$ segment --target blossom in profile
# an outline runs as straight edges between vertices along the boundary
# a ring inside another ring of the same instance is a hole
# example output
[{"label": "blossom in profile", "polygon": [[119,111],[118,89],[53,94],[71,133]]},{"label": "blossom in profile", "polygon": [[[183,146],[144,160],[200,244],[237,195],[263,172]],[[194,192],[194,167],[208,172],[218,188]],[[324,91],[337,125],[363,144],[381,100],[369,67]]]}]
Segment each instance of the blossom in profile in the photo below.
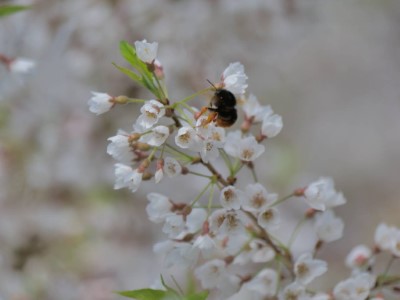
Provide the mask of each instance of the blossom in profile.
[{"label": "blossom in profile", "polygon": [[355,247],[354,247],[348,255],[345,262],[347,267],[352,268],[361,268],[368,265],[373,262],[372,253],[372,251],[368,246],[364,245],[359,245]]},{"label": "blossom in profile", "polygon": [[135,44],[136,53],[139,59],[146,63],[150,64],[154,62],[157,57],[158,43],[156,42],[151,43],[147,42],[145,39],[141,41],[137,41],[133,44]]},{"label": "blossom in profile", "polygon": [[396,238],[396,234],[398,230],[399,231],[396,227],[390,226],[384,223],[380,223],[376,229],[375,234],[375,238],[374,236],[376,246],[381,250],[391,250],[392,247],[395,242]]},{"label": "blossom in profile", "polygon": [[304,195],[306,203],[311,207],[316,210],[325,210],[325,209],[341,205],[346,203],[346,199],[344,198],[342,193],[336,191],[335,189],[333,179],[325,177],[321,177],[316,181],[308,185],[304,191]]},{"label": "blossom in profile", "polygon": [[271,114],[273,115],[267,115],[263,118],[262,122],[261,131],[262,135],[267,137],[270,138],[277,136],[279,134],[283,127],[282,117],[280,115],[276,114]]},{"label": "blossom in profile", "polygon": [[89,108],[90,111],[98,115],[102,114],[109,111],[113,106],[114,104],[113,99],[114,98],[106,93],[100,93],[91,91],[92,95],[92,96],[88,102]]},{"label": "blossom in profile", "polygon": [[136,169],[134,170],[129,166],[120,163],[116,163],[118,164],[115,164],[115,175],[116,179],[115,182],[114,189],[120,189],[126,187],[130,189],[133,192],[137,191],[142,181],[142,178],[143,174],[137,171],[139,170]]},{"label": "blossom in profile", "polygon": [[149,203],[146,207],[146,211],[149,217],[150,221],[157,223],[161,223],[165,221],[165,218],[169,215],[173,214],[172,209],[173,209],[173,205],[169,198],[164,195],[157,193],[152,192],[154,193],[149,193],[147,196]]},{"label": "blossom in profile", "polygon": [[245,114],[246,118],[251,119],[255,122],[260,122],[267,116],[273,115],[273,111],[269,105],[265,106],[262,106],[259,102],[256,96],[252,94],[250,94],[248,98],[245,101],[242,107],[243,110]]},{"label": "blossom in profile", "polygon": [[317,235],[319,239],[324,242],[331,242],[340,239],[343,235],[344,225],[343,220],[335,216],[334,212],[332,210],[328,210],[316,216],[316,220],[314,226]]},{"label": "blossom in profile", "polygon": [[239,95],[240,95],[244,94],[247,87],[248,86],[247,81],[248,77],[247,76],[244,72],[244,67],[241,63],[237,62],[229,64],[229,65],[224,71],[221,77],[222,83],[222,87],[227,90],[234,94]]},{"label": "blossom in profile", "polygon": [[119,131],[116,135],[109,138],[108,139],[110,142],[107,147],[107,153],[111,156],[116,160],[121,162],[128,161],[132,158],[132,154],[129,142],[129,135],[123,131]]},{"label": "blossom in profile", "polygon": [[152,146],[158,147],[165,143],[170,133],[169,128],[165,126],[161,125],[153,128],[149,132],[142,135],[139,140],[141,142],[146,143]]}]

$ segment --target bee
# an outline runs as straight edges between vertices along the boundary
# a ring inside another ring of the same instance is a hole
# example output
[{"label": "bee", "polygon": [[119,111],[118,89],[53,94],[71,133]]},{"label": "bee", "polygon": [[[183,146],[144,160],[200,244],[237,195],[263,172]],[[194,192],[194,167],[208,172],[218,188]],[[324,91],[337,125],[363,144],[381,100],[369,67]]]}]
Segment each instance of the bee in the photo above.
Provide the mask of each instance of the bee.
[{"label": "bee", "polygon": [[209,107],[203,107],[200,113],[201,116],[207,110],[211,112],[208,117],[203,124],[207,124],[213,121],[220,127],[229,127],[233,125],[236,121],[238,117],[236,107],[236,99],[234,95],[229,91],[225,89],[217,88],[209,81],[208,81],[215,89],[215,93],[211,99]]}]

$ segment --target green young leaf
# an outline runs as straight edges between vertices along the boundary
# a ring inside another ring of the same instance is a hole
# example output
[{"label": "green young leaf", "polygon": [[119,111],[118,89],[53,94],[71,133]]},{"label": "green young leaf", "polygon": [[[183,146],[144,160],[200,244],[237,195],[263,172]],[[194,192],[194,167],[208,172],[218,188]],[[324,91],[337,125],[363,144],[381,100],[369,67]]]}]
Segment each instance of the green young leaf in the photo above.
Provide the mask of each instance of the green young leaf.
[{"label": "green young leaf", "polygon": [[113,63],[113,65],[123,73],[130,77],[133,80],[138,82],[144,86],[145,86],[142,81],[140,76],[135,73],[132,71],[128,69],[117,65],[118,64]]},{"label": "green young leaf", "polygon": [[10,15],[18,12],[23,11],[30,8],[30,6],[14,5],[1,5],[0,8],[0,17],[2,17]]},{"label": "green young leaf", "polygon": [[209,292],[207,291],[202,291],[202,292],[194,294],[188,295],[183,299],[187,300],[206,300],[208,296]]},{"label": "green young leaf", "polygon": [[138,289],[140,290],[124,291],[118,292],[119,295],[134,299],[141,300],[160,300],[164,299],[168,296],[168,292],[163,290],[145,289]]}]

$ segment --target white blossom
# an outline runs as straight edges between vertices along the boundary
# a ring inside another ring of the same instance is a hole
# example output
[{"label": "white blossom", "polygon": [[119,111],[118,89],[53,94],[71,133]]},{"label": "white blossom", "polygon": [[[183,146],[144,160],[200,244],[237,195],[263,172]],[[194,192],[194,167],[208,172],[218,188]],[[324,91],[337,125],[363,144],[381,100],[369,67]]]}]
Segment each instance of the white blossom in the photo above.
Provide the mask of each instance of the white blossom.
[{"label": "white blossom", "polygon": [[149,43],[145,40],[141,41],[136,41],[135,43],[136,53],[139,59],[146,63],[153,63],[157,56],[158,44],[157,42]]},{"label": "white blossom", "polygon": [[158,147],[165,143],[169,135],[169,128],[165,126],[161,125],[162,126],[157,126],[153,128],[150,132],[142,135],[139,140],[141,142],[146,143],[152,146]]},{"label": "white blossom", "polygon": [[156,243],[153,248],[153,251],[158,254],[162,254],[165,258],[164,264],[167,268],[178,265],[182,267],[192,267],[197,261],[199,256],[199,252],[197,248],[192,247],[191,243],[177,242],[171,240],[167,240],[167,241]]},{"label": "white blossom", "polygon": [[219,259],[215,259],[205,263],[205,264],[199,267],[195,271],[195,275],[200,281],[203,288],[208,289],[217,287],[220,283],[227,273],[225,261]]},{"label": "white blossom", "polygon": [[207,212],[203,209],[193,209],[190,214],[185,217],[179,214],[173,214],[167,215],[165,219],[165,223],[163,227],[163,232],[167,234],[171,238],[180,239],[184,238],[187,234],[194,233],[200,230],[203,224],[207,218]]},{"label": "white blossom", "polygon": [[261,211],[258,216],[257,221],[260,226],[267,230],[274,230],[278,228],[280,224],[280,214],[278,210],[278,209],[271,207],[273,208],[266,208]]},{"label": "white blossom", "polygon": [[233,262],[235,264],[244,265],[251,261],[255,263],[264,263],[272,260],[275,256],[275,252],[271,247],[266,244],[266,242],[260,239],[253,239],[248,245],[248,246],[243,249],[240,254],[236,256]]},{"label": "white blossom", "polygon": [[166,157],[164,161],[164,170],[168,177],[172,178],[178,176],[182,171],[182,167],[177,160],[171,157]]},{"label": "white blossom", "polygon": [[233,209],[238,210],[240,207],[245,196],[243,192],[233,186],[227,186],[221,190],[220,197],[220,202],[223,207],[227,209]]},{"label": "white blossom", "polygon": [[109,95],[105,93],[100,93],[91,91],[92,95],[92,96],[90,100],[88,101],[89,109],[92,113],[99,115],[109,111],[112,107],[114,105],[112,99],[114,98]]},{"label": "white blossom", "polygon": [[400,230],[396,230],[396,232],[392,241],[391,247],[390,249],[392,254],[397,257],[400,257]]},{"label": "white blossom", "polygon": [[255,183],[247,185],[245,189],[245,193],[246,197],[244,199],[242,206],[246,211],[259,212],[265,209],[270,205],[276,201],[278,196],[277,194],[270,193],[266,190],[264,186],[259,183]]},{"label": "white blossom", "polygon": [[334,212],[332,210],[328,210],[322,213],[321,213],[316,216],[316,220],[314,226],[317,235],[320,240],[324,242],[331,242],[340,239],[343,235],[344,225],[343,221],[339,218],[335,216]]},{"label": "white blossom", "polygon": [[316,259],[313,259],[311,253],[304,253],[297,259],[294,266],[294,270],[296,277],[296,281],[302,285],[306,285],[312,282],[315,278],[320,276],[327,271],[327,263],[324,261]]},{"label": "white blossom", "polygon": [[251,95],[247,98],[242,107],[243,111],[244,111],[247,118],[253,118],[254,122],[258,122],[262,121],[264,117],[271,115],[273,112],[270,106],[262,106],[259,102],[256,96],[252,94],[249,94]]},{"label": "white blossom", "polygon": [[382,250],[390,250],[395,240],[396,233],[397,231],[396,227],[390,226],[384,223],[380,223],[382,224],[379,224],[375,232],[375,238],[374,236],[375,244]]},{"label": "white blossom", "polygon": [[132,158],[132,154],[131,149],[129,143],[129,136],[128,134],[123,132],[119,132],[118,134],[107,139],[111,142],[107,145],[107,153],[115,159],[122,162],[127,161],[128,161]]},{"label": "white blossom", "polygon": [[190,127],[181,127],[175,137],[175,141],[176,145],[184,149],[189,149],[187,148],[194,149],[192,148],[197,149],[199,143],[200,143],[196,130]]},{"label": "white blossom", "polygon": [[118,163],[114,165],[115,167],[115,174],[116,178],[114,188],[116,189],[120,189],[125,187],[129,187],[133,176],[133,169],[129,166],[119,163]]},{"label": "white blossom", "polygon": [[239,235],[245,232],[244,224],[245,220],[243,213],[240,211],[229,210],[223,209],[218,209],[213,212],[210,217],[210,230],[213,232],[224,236]]},{"label": "white blossom", "polygon": [[31,59],[25,58],[18,58],[11,60],[8,65],[8,68],[10,72],[18,74],[27,74],[31,73],[36,66],[36,62]]},{"label": "white blossom", "polygon": [[335,300],[364,300],[368,297],[373,284],[371,280],[369,274],[362,273],[358,275],[347,279],[338,283],[334,288],[333,293]]},{"label": "white blossom", "polygon": [[149,217],[150,221],[157,223],[160,223],[164,221],[167,216],[173,214],[172,211],[173,205],[169,198],[164,195],[157,193],[149,193],[147,196],[149,203],[146,207],[146,211]]},{"label": "white blossom", "polygon": [[305,300],[307,295],[305,289],[305,287],[296,282],[292,282],[292,283],[286,286],[280,294],[279,296],[279,300]]},{"label": "white blossom", "polygon": [[316,181],[307,186],[304,192],[305,201],[309,205],[314,209],[318,210],[322,210],[344,204],[346,203],[346,200],[340,192],[336,192],[333,180],[330,178],[321,177]]},{"label": "white blossom", "polygon": [[279,134],[282,129],[283,125],[282,118],[281,116],[277,114],[272,114],[274,115],[270,115],[264,116],[264,117],[262,121],[261,131],[262,135],[266,136],[266,137],[270,138],[274,137]]},{"label": "white blossom", "polygon": [[155,183],[159,183],[163,178],[164,172],[163,173],[163,168],[158,168],[160,169],[157,169],[154,175],[155,181]]},{"label": "white blossom", "polygon": [[210,161],[214,161],[219,155],[218,144],[216,143],[212,140],[205,140],[201,149],[200,152],[201,157],[204,162],[207,163]]},{"label": "white blossom", "polygon": [[228,134],[227,140],[225,144],[224,149],[228,154],[232,156],[240,159],[244,161],[253,161],[261,155],[265,151],[265,147],[257,142],[254,136],[249,136],[238,140],[236,137],[234,139],[230,139]]},{"label": "white blossom", "polygon": [[264,269],[260,272],[252,279],[249,282],[245,283],[244,288],[254,291],[258,293],[264,297],[271,297],[275,295],[277,291],[278,281],[278,275],[275,270],[271,269]]},{"label": "white blossom", "polygon": [[204,234],[206,235],[198,235],[194,242],[193,241],[193,246],[194,248],[198,248],[199,252],[206,258],[211,257],[217,250],[217,245],[213,238],[208,234]]},{"label": "white blossom", "polygon": [[141,126],[146,129],[150,128],[157,123],[159,119],[165,115],[165,111],[164,106],[163,104],[156,100],[149,100],[140,108],[141,114],[138,118],[136,122]]},{"label": "white blossom", "polygon": [[364,266],[368,265],[372,263],[372,252],[371,250],[368,246],[364,245],[359,245],[355,247],[354,247],[348,255],[347,254],[346,261],[346,266],[350,268],[360,268]]},{"label": "white blossom", "polygon": [[319,293],[314,295],[309,299],[312,300],[332,300],[331,296],[327,294],[323,293]]},{"label": "white blossom", "polygon": [[247,82],[248,77],[247,76],[244,72],[244,67],[241,63],[237,62],[229,64],[229,65],[224,71],[221,77],[223,86],[224,89],[228,90],[232,93],[237,95],[241,95],[244,94],[247,87],[248,86],[246,82]]}]

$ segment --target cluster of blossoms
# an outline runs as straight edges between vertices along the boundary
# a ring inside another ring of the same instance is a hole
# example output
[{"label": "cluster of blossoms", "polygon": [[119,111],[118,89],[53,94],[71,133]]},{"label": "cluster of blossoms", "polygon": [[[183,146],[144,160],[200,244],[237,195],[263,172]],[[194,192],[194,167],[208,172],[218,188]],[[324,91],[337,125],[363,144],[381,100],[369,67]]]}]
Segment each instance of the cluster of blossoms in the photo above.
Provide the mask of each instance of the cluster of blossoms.
[{"label": "cluster of blossoms", "polygon": [[[137,72],[118,66],[116,67],[153,93],[155,99],[145,100],[94,92],[89,102],[89,110],[97,114],[105,113],[118,104],[141,103],[140,114],[130,132],[120,131],[111,138],[106,152],[119,162],[115,164],[115,189],[128,188],[133,192],[137,191],[143,181],[153,180],[158,183],[167,177],[186,176],[199,176],[207,179],[208,183],[196,198],[182,201],[154,191],[147,195],[148,203],[146,211],[151,221],[162,225],[162,230],[168,239],[155,245],[154,252],[164,254],[166,266],[185,266],[192,270],[201,287],[208,292],[202,299],[219,299],[348,300],[383,299],[382,290],[394,282],[388,282],[387,272],[379,277],[371,273],[374,257],[381,251],[390,251],[394,258],[400,256],[400,234],[398,229],[384,225],[379,226],[375,237],[376,249],[372,250],[363,245],[354,248],[346,259],[346,263],[353,271],[351,277],[339,283],[328,293],[311,290],[309,284],[329,270],[326,262],[314,257],[322,245],[341,239],[345,224],[334,212],[334,208],[347,202],[343,195],[335,189],[332,179],[323,177],[303,187],[295,189],[288,196],[280,197],[258,181],[254,162],[265,152],[264,142],[278,135],[283,125],[281,116],[274,113],[270,106],[263,106],[254,95],[246,96],[247,80],[243,65],[237,62],[231,64],[222,72],[221,79],[212,86],[179,101],[171,101],[164,83],[164,73],[162,65],[157,59],[158,44],[145,41],[136,42],[134,47],[125,42],[121,42],[121,53]],[[239,130],[227,130],[200,113],[198,109],[189,105],[189,101],[203,94],[215,92],[222,89],[231,92],[238,101],[244,116]],[[280,204],[291,198],[302,198],[309,207],[289,238],[287,243],[277,238],[276,231],[283,226]],[[306,223],[312,223],[317,241],[304,253],[295,256],[291,250],[299,229]],[[254,183],[241,184],[239,173],[243,167],[250,169],[253,175]],[[213,163],[220,158],[225,164],[226,170],[218,170]],[[196,167],[202,165],[208,173],[200,173]]]}]

